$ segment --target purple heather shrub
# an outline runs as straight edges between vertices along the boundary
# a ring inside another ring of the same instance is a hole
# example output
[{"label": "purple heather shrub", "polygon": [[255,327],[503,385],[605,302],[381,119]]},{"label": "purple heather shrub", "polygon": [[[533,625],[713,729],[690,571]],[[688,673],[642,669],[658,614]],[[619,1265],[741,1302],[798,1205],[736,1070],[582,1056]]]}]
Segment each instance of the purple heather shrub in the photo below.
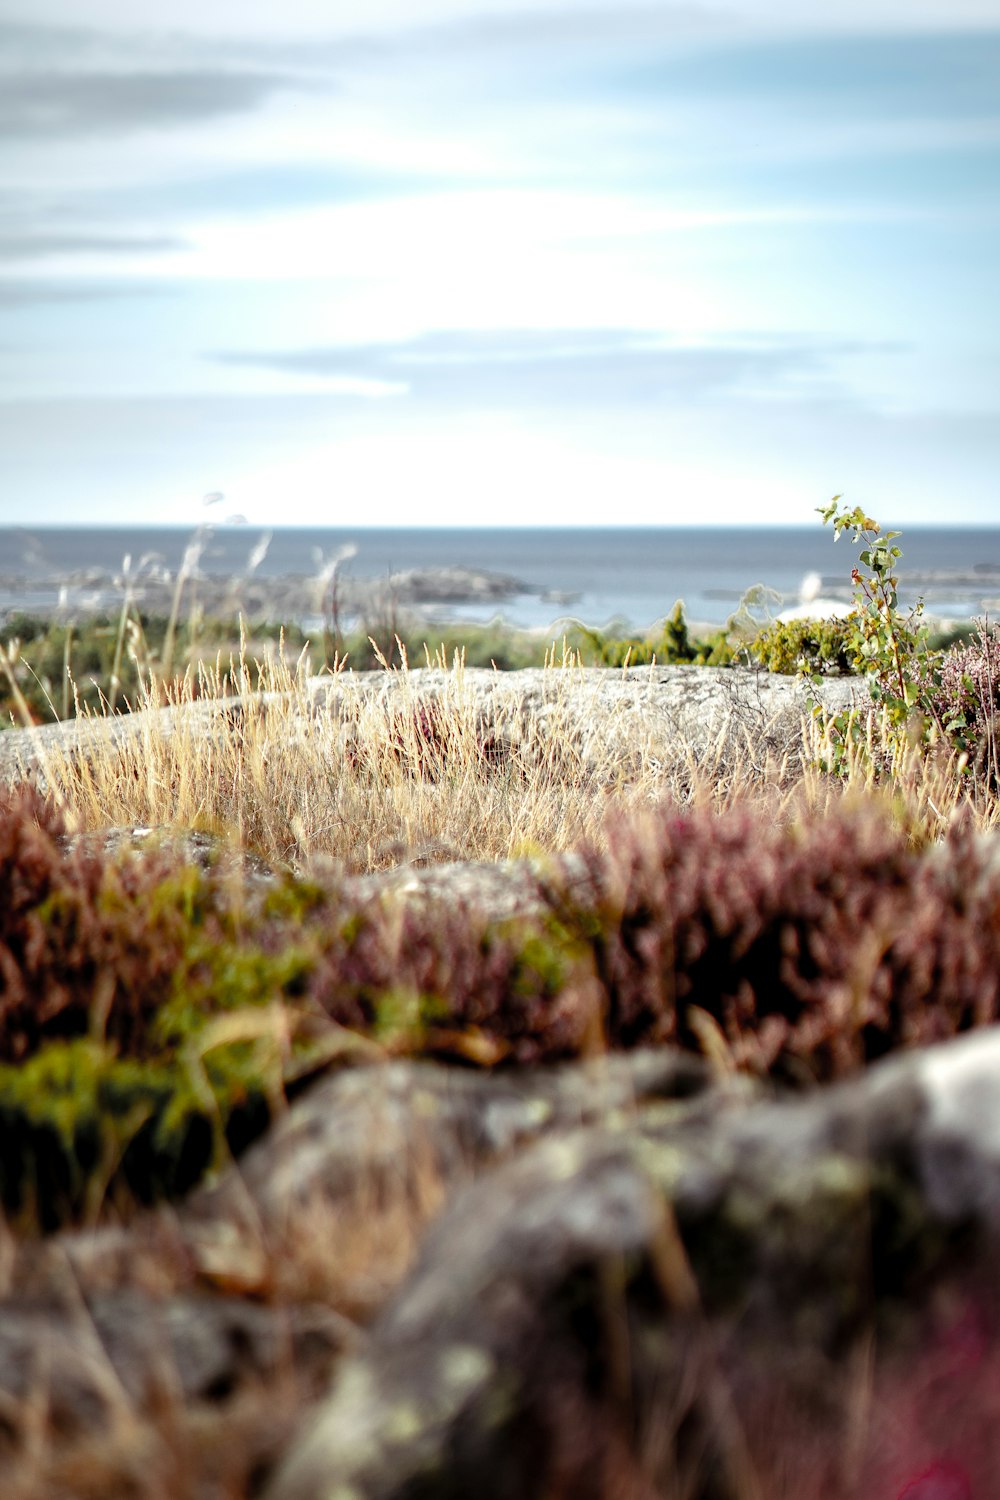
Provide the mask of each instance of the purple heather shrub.
[{"label": "purple heather shrub", "polygon": [[582,1000],[593,969],[588,949],[553,920],[521,918],[497,923],[479,908],[457,897],[450,905],[386,907],[374,900],[363,911],[342,913],[329,931],[311,982],[311,994],[340,1025],[366,1030],[380,1025],[386,1007],[409,1014],[410,1022],[394,1041],[402,1047],[496,1061],[530,1062],[579,1054],[592,1020]]},{"label": "purple heather shrub", "polygon": [[995,788],[1000,770],[998,759],[998,718],[1000,714],[1000,636],[996,629],[982,625],[977,640],[950,651],[944,656],[940,670],[940,679],[934,690],[934,704],[941,722],[949,733],[968,749],[976,771]]},{"label": "purple heather shrub", "polygon": [[917,853],[888,819],[866,804],[782,830],[748,809],[720,815],[663,812],[642,822],[620,820],[609,827],[607,850],[585,853],[590,894],[573,898],[588,915],[597,974],[605,995],[607,1042],[615,1047],[664,1042],[698,1045],[693,1007],[712,1017],[738,1066],[825,1078],[843,1073],[895,1047],[934,1041],[997,1018],[1000,986],[1000,878],[990,871],[988,850],[969,831],[957,830],[941,850]]},{"label": "purple heather shrub", "polygon": [[609,823],[604,841],[537,876],[538,913],[499,920],[459,894],[448,900],[369,899],[358,908],[339,887],[269,886],[257,892],[236,889],[165,850],[117,861],[66,839],[60,819],[34,791],[0,796],[0,1061],[21,1061],[52,1037],[102,1036],[122,1055],[147,1056],[167,1039],[164,1007],[185,1026],[200,1011],[283,1000],[356,1031],[373,1032],[392,1049],[454,1055],[479,1063],[528,1063],[572,1056],[598,1043],[617,1049],[669,1043],[702,1050],[707,1015],[739,1067],[805,1080],[841,1076],[896,1047],[928,1044],[1000,1016],[1000,873],[988,840],[959,825],[942,845],[921,851],[871,801],[782,827],[746,807],[721,814],[669,810]]},{"label": "purple heather shrub", "polygon": [[982,627],[977,639],[947,652],[942,661],[940,690],[943,703],[969,716],[983,720],[991,716],[1000,704],[1000,637],[995,630]]},{"label": "purple heather shrub", "polygon": [[25,786],[5,793],[0,804],[0,1059],[16,1060],[30,1050],[40,1031],[67,1007],[84,974],[92,991],[95,968],[90,919],[102,876],[99,860],[84,853],[69,861],[60,847],[66,828],[61,814],[32,788]]},{"label": "purple heather shrub", "polygon": [[118,862],[88,841],[69,839],[62,815],[31,786],[22,786],[0,792],[0,1062],[17,1062],[34,1052],[44,1040],[99,1035],[125,1052],[142,1052],[148,1029],[189,954],[193,927],[199,927],[205,943],[222,934],[213,904],[218,894],[203,873],[166,849]]},{"label": "purple heather shrub", "polygon": [[714,1021],[737,1066],[804,1079],[840,1076],[896,1047],[929,1043],[996,1019],[1000,1008],[1000,875],[992,871],[987,843],[959,827],[940,849],[917,851],[889,819],[868,804],[780,829],[746,808],[719,815],[664,813],[610,824],[605,847],[582,850],[564,880],[556,870],[538,890],[550,903],[547,917],[499,922],[461,901],[389,908],[374,902],[361,913],[341,913],[311,983],[314,995],[339,1023],[364,1030],[376,1024],[385,997],[408,998],[420,1024],[401,1035],[402,1046],[433,1051],[461,1050],[471,1034],[486,1042],[484,1059],[526,1062],[570,1056],[592,1043],[596,1031],[613,1048],[669,1043],[701,1048],[698,1011]]}]

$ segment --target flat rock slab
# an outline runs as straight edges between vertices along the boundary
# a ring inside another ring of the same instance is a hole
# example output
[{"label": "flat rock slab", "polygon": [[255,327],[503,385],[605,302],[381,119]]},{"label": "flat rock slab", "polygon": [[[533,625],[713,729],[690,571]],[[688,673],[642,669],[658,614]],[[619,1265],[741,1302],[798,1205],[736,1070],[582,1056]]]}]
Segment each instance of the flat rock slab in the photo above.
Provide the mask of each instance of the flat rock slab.
[{"label": "flat rock slab", "polygon": [[866,687],[859,678],[831,678],[815,684],[808,678],[783,676],[750,669],[683,666],[626,669],[561,667],[500,672],[478,668],[452,672],[427,667],[405,673],[344,675],[310,680],[311,692],[337,714],[359,695],[375,695],[392,711],[411,698],[473,711],[486,723],[523,731],[529,723],[537,732],[572,736],[585,763],[601,749],[671,748],[680,743],[703,756],[722,740],[784,749],[798,737],[801,720],[812,700],[831,710],[871,704]]},{"label": "flat rock slab", "polygon": [[[831,711],[871,704],[864,683],[858,678],[811,680],[737,668],[669,666],[631,669],[559,668],[514,671],[416,669],[406,672],[349,672],[309,679],[305,696],[297,706],[313,721],[327,721],[332,729],[368,704],[381,704],[389,715],[398,715],[420,702],[432,702],[467,713],[510,738],[557,736],[573,744],[584,765],[612,752],[669,753],[681,744],[697,758],[726,747],[783,754],[798,747],[800,724],[811,700]],[[232,698],[99,718],[93,717],[0,733],[0,778],[11,781],[30,775],[43,777],[48,756],[87,757],[154,736],[162,739],[191,733],[196,739],[235,731],[246,713],[265,713],[283,702],[280,695],[264,693],[243,700]]]}]

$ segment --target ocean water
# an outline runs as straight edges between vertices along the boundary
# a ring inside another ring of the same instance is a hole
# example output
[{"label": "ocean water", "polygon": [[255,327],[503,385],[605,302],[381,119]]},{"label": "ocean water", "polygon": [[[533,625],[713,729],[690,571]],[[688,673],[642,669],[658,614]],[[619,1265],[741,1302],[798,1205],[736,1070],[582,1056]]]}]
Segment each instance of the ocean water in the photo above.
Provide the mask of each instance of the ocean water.
[{"label": "ocean water", "polygon": [[[532,589],[503,602],[435,608],[434,617],[483,620],[499,614],[519,626],[543,627],[569,616],[599,627],[615,619],[641,630],[683,600],[690,621],[723,623],[747,588],[760,583],[776,591],[775,609],[795,602],[807,577],[824,596],[850,593],[850,573],[858,551],[846,536],[834,544],[832,531],[818,523],[811,527],[781,528],[377,529],[274,528],[258,570],[266,576],[315,575],[324,560],[350,544],[357,552],[340,566],[347,575],[384,579],[391,570],[462,566],[511,575]],[[10,591],[1,580],[17,575],[30,581],[31,603],[55,603],[50,578],[85,569],[120,570],[125,555],[159,554],[167,568],[176,571],[193,536],[190,528],[95,527],[32,528],[0,528],[0,610],[10,606]],[[1000,592],[1000,529],[996,528],[909,528],[902,537],[901,590],[904,599],[923,593],[930,613],[959,618],[995,611]],[[205,536],[199,566],[207,574],[230,576],[245,574],[251,553],[264,541],[265,528],[220,525]]]}]

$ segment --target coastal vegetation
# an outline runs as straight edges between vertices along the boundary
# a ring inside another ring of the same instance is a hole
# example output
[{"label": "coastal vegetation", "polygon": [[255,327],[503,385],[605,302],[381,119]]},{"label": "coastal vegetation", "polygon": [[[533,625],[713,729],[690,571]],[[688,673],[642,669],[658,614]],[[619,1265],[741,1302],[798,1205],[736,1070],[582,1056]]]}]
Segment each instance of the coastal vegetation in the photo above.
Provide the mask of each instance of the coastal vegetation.
[{"label": "coastal vegetation", "polygon": [[[489,632],[428,647],[413,634],[336,642],[318,678],[302,632],[255,627],[253,637],[199,618],[154,620],[132,611],[79,623],[9,620],[2,641],[8,712],[23,726],[74,713],[79,740],[30,729],[0,788],[0,1197],[5,1219],[0,1274],[8,1297],[32,1282],[24,1261],[71,1234],[144,1233],[165,1246],[172,1213],[264,1138],[319,1077],[404,1059],[431,1059],[459,1072],[522,1076],[559,1062],[674,1046],[717,1076],[810,1097],[820,1085],[854,1078],[879,1059],[1000,1021],[997,726],[1000,642],[988,627],[949,649],[897,605],[897,538],[834,501],[823,517],[858,541],[855,611],[843,621],[766,623],[752,601],[711,641],[692,640],[679,604],[650,642],[580,631],[556,645]],[[369,1320],[397,1282],[446,1190],[432,1173],[388,1202],[380,1187],[350,1233],[325,1218],[266,1248],[263,1269],[247,1272],[245,1250],[195,1277],[297,1308],[316,1298],[336,1316]],[[627,750],[572,707],[596,664],[651,683],[653,664],[750,667],[816,678],[814,710],[766,746],[737,721],[700,743],[636,728]],[[0,1457],[17,1500],[117,1492],[150,1500],[164,1492],[126,1456],[138,1439],[181,1451],[191,1430],[174,1396],[147,1417],[124,1420],[89,1489],[60,1477],[61,1433],[34,1396],[0,1409]],[[537,668],[541,708],[526,713],[468,690],[475,664]],[[231,1475],[203,1492],[197,1462],[171,1494],[251,1496],[258,1484],[233,1455]],[[474,864],[517,873],[512,901],[484,900],[460,873]],[[868,697],[847,708],[823,708],[822,681],[841,673],[864,683]],[[223,1405],[204,1417],[220,1451],[238,1416]],[[149,1262],[168,1289],[182,1279],[159,1249]],[[371,1290],[372,1257],[391,1267]],[[125,708],[135,733],[116,735]]]},{"label": "coastal vegetation", "polygon": [[144,853],[113,857],[96,840],[69,834],[65,815],[36,792],[21,787],[0,801],[0,963],[5,979],[0,1058],[0,1109],[5,1145],[0,1197],[11,1221],[48,1230],[66,1220],[89,1221],[184,1191],[259,1134],[304,1080],[336,1061],[414,1053],[491,1067],[545,1063],[603,1050],[669,1043],[724,1059],[726,1066],[803,1085],[845,1076],[895,1048],[944,1038],[1000,1018],[1000,934],[991,916],[999,892],[988,849],[966,825],[937,849],[895,823],[888,809],[844,802],[822,814],[790,813],[783,826],[747,804],[727,811],[663,809],[607,821],[602,838],[579,846],[571,866],[554,857],[535,868],[531,910],[496,919],[459,895],[446,906],[349,899],[342,885],[289,871],[256,877],[219,856],[202,868],[168,837]]},{"label": "coastal vegetation", "polygon": [[[699,1050],[707,1024],[733,1066],[827,1078],[900,1044],[995,1018],[995,936],[949,898],[953,865],[977,861],[974,833],[996,827],[999,640],[989,631],[947,652],[932,647],[918,617],[897,610],[897,545],[868,516],[830,504],[823,517],[861,541],[855,612],[845,620],[766,626],[740,647],[733,624],[713,644],[692,642],[678,603],[656,642],[668,660],[697,666],[715,653],[797,673],[865,672],[871,707],[812,712],[793,741],[760,755],[737,737],[707,750],[641,736],[625,760],[614,743],[585,754],[564,700],[586,665],[578,644],[549,649],[540,668],[553,690],[539,720],[496,704],[488,714],[464,685],[465,655],[426,657],[442,683],[437,697],[421,698],[400,636],[390,661],[372,637],[371,649],[392,695],[347,691],[352,676],[335,657],[330,683],[345,685],[333,716],[317,713],[302,636],[263,629],[223,666],[198,658],[170,683],[154,673],[173,627],[144,619],[99,620],[75,643],[69,627],[22,621],[23,645],[40,644],[32,677],[50,702],[55,662],[92,648],[93,685],[106,714],[113,697],[98,685],[128,639],[134,678],[123,698],[143,725],[141,736],[95,739],[81,755],[53,741],[41,752],[32,784],[14,782],[0,805],[3,881],[0,1112],[20,1148],[0,1185],[8,1211],[41,1223],[98,1212],[105,1199],[178,1193],[259,1129],[292,1082],[344,1045],[454,1052],[490,1064],[567,1056],[595,1041],[610,1047],[668,1040]],[[333,874],[370,876],[407,862],[496,861],[530,856],[545,892],[540,916],[492,925],[435,907],[431,917],[340,910]],[[122,854],[100,843],[105,829],[161,829],[151,851]],[[206,869],[191,863],[176,835],[197,830],[215,851]],[[588,896],[571,898],[560,871],[567,856],[588,872]],[[858,1001],[838,1033],[826,997],[847,985]],[[194,620],[172,633],[179,659],[212,632]],[[8,636],[5,663],[12,695],[30,721],[15,651]],[[73,680],[79,723],[107,724]],[[241,877],[232,859],[262,860],[265,882]],[[622,643],[591,636],[592,650],[614,660]],[[934,999],[942,972],[968,974],[949,983],[947,1005]],[[847,951],[866,954],[864,972],[842,971]],[[652,941],[671,959],[636,960]],[[913,971],[931,975],[906,999]],[[220,706],[199,721],[196,705]]]},{"label": "coastal vegetation", "polygon": [[[567,645],[541,669],[555,684],[544,724],[482,707],[463,687],[465,661],[437,656],[442,694],[421,699],[399,638],[397,668],[372,644],[395,696],[346,692],[332,721],[314,711],[304,647],[293,664],[280,632],[268,657],[251,661],[246,640],[226,671],[201,664],[174,685],[160,685],[133,652],[141,737],[96,740],[83,756],[50,744],[32,787],[15,785],[2,800],[4,1009],[0,1053],[0,1107],[14,1152],[0,1186],[7,1212],[42,1225],[181,1190],[261,1129],[295,1080],[352,1046],[453,1053],[489,1065],[566,1057],[595,1042],[610,1048],[665,1041],[722,1048],[731,1066],[812,1079],[832,1077],[896,1046],[995,1019],[996,933],[952,897],[954,868],[976,864],[975,832],[997,825],[995,724],[1000,646],[990,633],[945,655],[895,609],[895,543],[858,511],[829,516],[864,538],[856,616],[810,628],[767,627],[747,650],[803,672],[866,668],[872,708],[813,713],[778,757],[640,741],[627,763],[613,746],[588,759],[560,706],[559,686],[580,677],[580,655]],[[368,876],[408,861],[501,860],[533,857],[541,911],[497,923],[436,907],[428,914],[342,909],[331,871]],[[104,829],[162,829],[151,850],[123,855],[100,843]],[[663,626],[668,651],[690,663],[696,655],[679,605]],[[170,830],[201,830],[216,852],[202,869]],[[569,892],[560,860],[586,871],[586,896]],[[264,881],[239,874],[234,858],[263,860]],[[856,998],[846,1019],[830,1001],[846,987]],[[203,702],[221,704],[209,721],[189,717]],[[843,969],[847,953],[863,954],[863,972]],[[104,723],[80,700],[83,723]]]}]

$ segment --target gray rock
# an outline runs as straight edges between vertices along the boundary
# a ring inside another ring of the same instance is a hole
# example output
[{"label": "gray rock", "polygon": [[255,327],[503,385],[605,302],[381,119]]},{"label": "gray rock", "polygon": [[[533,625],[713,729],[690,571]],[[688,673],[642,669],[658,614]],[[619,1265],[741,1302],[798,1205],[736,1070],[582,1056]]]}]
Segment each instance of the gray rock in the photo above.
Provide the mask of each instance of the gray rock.
[{"label": "gray rock", "polygon": [[237,731],[245,715],[263,711],[281,695],[257,694],[250,698],[198,699],[183,704],[107,715],[84,715],[67,721],[7,730],[0,734],[0,780],[14,782],[28,778],[44,786],[52,761],[83,761],[127,749],[141,748],[144,736],[151,734],[166,741],[188,732],[198,741]]},{"label": "gray rock", "polygon": [[560,1133],[600,1120],[605,1126],[630,1119],[653,1100],[676,1101],[696,1098],[712,1089],[712,1076],[702,1062],[683,1051],[647,1051],[596,1058],[591,1062],[495,1074],[419,1061],[397,1061],[347,1070],[319,1079],[219,1182],[194,1193],[180,1218],[187,1229],[250,1211],[266,1232],[285,1224],[290,1212],[321,1200],[348,1212],[353,1203],[388,1190],[407,1191],[409,1177],[431,1170],[449,1191],[547,1134]]},{"label": "gray rock", "polygon": [[[401,605],[479,603],[541,592],[539,588],[506,574],[456,566],[401,571],[380,577],[339,575],[337,592],[340,611],[372,619]],[[329,601],[329,580],[320,575],[232,576],[200,572],[189,580],[203,609],[213,617],[235,619],[239,613],[249,621],[301,620],[310,609],[323,613]],[[40,576],[0,574],[0,617],[26,607],[47,614],[55,613],[60,596],[68,591],[70,611],[76,616],[121,607],[121,581],[112,570],[90,568]],[[132,597],[147,614],[170,615],[176,581],[167,571],[143,574],[132,582]]]},{"label": "gray rock", "polygon": [[66,852],[79,848],[105,855],[115,861],[125,855],[161,851],[173,855],[186,864],[195,865],[202,870],[231,875],[246,883],[247,888],[271,887],[276,878],[275,870],[269,863],[251,851],[239,848],[223,837],[199,830],[159,826],[108,826],[100,831],[60,836],[59,843]]},{"label": "gray rock", "polygon": [[[200,1189],[180,1209],[144,1215],[130,1225],[69,1231],[19,1253],[12,1272],[17,1295],[0,1302],[0,1410],[27,1415],[43,1390],[50,1419],[64,1439],[97,1433],[123,1415],[154,1412],[164,1402],[218,1407],[248,1388],[261,1388],[293,1372],[302,1392],[317,1394],[337,1363],[364,1341],[357,1323],[319,1303],[290,1303],[274,1296],[274,1260],[296,1232],[316,1233],[315,1209],[324,1206],[350,1241],[386,1203],[416,1197],[416,1178],[432,1169],[445,1199],[497,1161],[509,1159],[550,1131],[565,1132],[598,1119],[607,1124],[629,1120],[643,1101],[693,1098],[711,1088],[711,1077],[699,1061],[683,1054],[646,1052],[520,1074],[496,1075],[407,1060],[348,1070],[323,1078],[291,1106],[286,1116],[213,1186]],[[382,1269],[361,1267],[378,1284]],[[353,1292],[355,1303],[364,1304],[368,1293]]]},{"label": "gray rock", "polygon": [[[391,716],[410,712],[419,701],[449,705],[482,724],[500,752],[531,757],[553,743],[585,768],[599,767],[613,757],[625,771],[640,750],[648,759],[676,754],[679,746],[696,756],[731,754],[760,758],[798,754],[802,719],[811,697],[831,710],[870,701],[860,679],[825,679],[822,683],[743,669],[675,666],[634,669],[533,669],[500,673],[476,668],[457,673],[421,668],[407,672],[347,672],[309,679],[303,713],[326,724],[335,739],[338,725],[353,718],[362,704],[376,702]],[[30,775],[42,783],[51,757],[85,758],[137,743],[150,731],[168,738],[183,731],[207,738],[235,730],[247,713],[266,713],[281,695],[263,693],[248,699],[199,700],[182,706],[5,731],[0,736],[0,778],[11,781]],[[295,734],[285,719],[282,734]]]},{"label": "gray rock", "polygon": [[421,700],[455,705],[502,734],[511,746],[554,738],[575,748],[584,765],[599,763],[609,752],[668,751],[680,742],[699,755],[724,751],[726,746],[761,755],[798,751],[802,718],[811,699],[833,711],[870,702],[865,684],[858,678],[811,680],[740,668],[667,666],[629,669],[579,668],[528,669],[503,673],[469,668],[458,674],[424,667],[405,673],[344,673],[332,678],[310,678],[310,691],[334,716],[343,715],[354,697],[375,693],[388,712]]},{"label": "gray rock", "polygon": [[640,1494],[671,1494],[681,1472],[692,1486],[677,1493],[735,1499],[740,1465],[756,1444],[752,1413],[762,1390],[807,1391],[816,1410],[849,1397],[830,1372],[875,1331],[888,1342],[905,1338],[930,1286],[988,1265],[1000,1242],[1000,1030],[990,1029],[935,1049],[894,1059],[853,1082],[789,1101],[710,1091],[688,1100],[649,1100],[629,1115],[579,1129],[560,1129],[461,1191],[430,1230],[414,1271],[375,1325],[365,1351],[343,1365],[331,1394],[294,1445],[267,1495],[270,1500],[413,1500],[568,1493],[600,1497],[612,1460]]},{"label": "gray rock", "polygon": [[225,1401],[242,1388],[275,1377],[292,1362],[304,1377],[327,1374],[338,1354],[358,1337],[350,1324],[326,1308],[273,1308],[202,1292],[156,1298],[133,1289],[121,1288],[65,1303],[47,1301],[0,1303],[0,1398],[8,1415],[45,1395],[50,1421],[61,1433],[91,1433],[116,1414],[149,1411],[166,1398],[191,1403]]}]

